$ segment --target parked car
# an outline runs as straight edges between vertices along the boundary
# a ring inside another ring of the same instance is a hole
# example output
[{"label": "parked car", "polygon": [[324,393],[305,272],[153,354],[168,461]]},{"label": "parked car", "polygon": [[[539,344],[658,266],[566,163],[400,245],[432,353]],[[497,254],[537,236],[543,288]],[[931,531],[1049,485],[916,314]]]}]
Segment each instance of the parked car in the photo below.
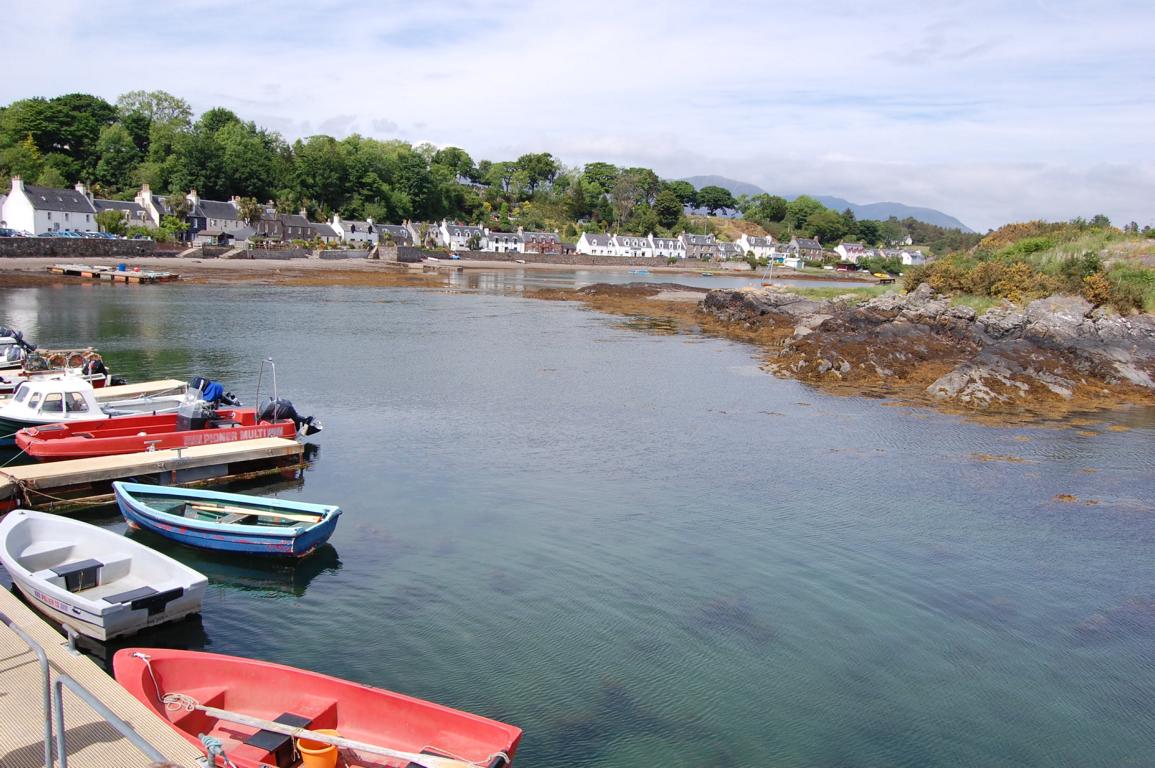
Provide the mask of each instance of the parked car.
[{"label": "parked car", "polygon": [[9,228],[0,228],[0,237],[17,237],[16,231]]}]

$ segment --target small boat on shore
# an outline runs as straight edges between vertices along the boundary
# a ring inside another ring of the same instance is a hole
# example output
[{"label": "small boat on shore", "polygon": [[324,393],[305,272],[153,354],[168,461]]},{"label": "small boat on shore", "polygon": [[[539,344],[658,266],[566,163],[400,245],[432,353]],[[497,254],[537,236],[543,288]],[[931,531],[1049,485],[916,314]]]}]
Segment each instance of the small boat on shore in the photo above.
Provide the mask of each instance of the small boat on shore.
[{"label": "small boat on shore", "polygon": [[0,520],[0,560],[26,599],[44,614],[100,641],[127,635],[199,612],[207,583],[205,576],[164,555],[103,528],[56,515],[17,508]]},{"label": "small boat on shore", "polygon": [[191,547],[259,556],[305,557],[328,540],[336,527],[341,510],[335,506],[205,490],[122,482],[112,483],[117,502],[124,517],[131,528],[147,530]]},{"label": "small boat on shore", "polygon": [[301,669],[255,660],[202,652],[161,649],[124,648],[115,655],[113,665],[116,680],[191,743],[202,748],[201,733],[219,741],[228,759],[239,768],[295,765],[300,748],[335,754],[338,746],[346,767],[382,768],[414,765],[426,768],[509,768],[522,734],[521,728],[416,698]]},{"label": "small boat on shore", "polygon": [[198,400],[184,402],[174,412],[121,416],[100,421],[81,421],[57,423],[21,429],[15,435],[16,445],[35,459],[45,461],[117,455],[154,450],[161,450],[274,437],[293,439],[299,433],[305,436],[319,432],[323,427],[311,417],[301,418],[287,400],[271,401],[259,412],[253,408],[217,409],[207,402]]}]

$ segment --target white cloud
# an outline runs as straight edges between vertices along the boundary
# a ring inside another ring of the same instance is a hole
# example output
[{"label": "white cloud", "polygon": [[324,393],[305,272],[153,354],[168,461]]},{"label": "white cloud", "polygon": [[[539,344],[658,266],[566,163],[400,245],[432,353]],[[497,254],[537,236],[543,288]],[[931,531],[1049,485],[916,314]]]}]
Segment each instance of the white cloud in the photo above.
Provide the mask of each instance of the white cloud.
[{"label": "white cloud", "polygon": [[897,0],[869,4],[833,0],[822,5],[748,0],[713,4],[676,0],[657,5],[605,0],[489,3],[456,0],[410,3],[327,0],[266,5],[209,0],[180,0],[162,4],[53,2],[50,10],[4,0],[9,60],[38,62],[0,82],[0,101],[83,90],[111,98],[126,90],[162,88],[184,96],[199,110],[220,104],[292,138],[316,132],[383,134],[461,145],[477,157],[504,159],[528,151],[552,151],[570,165],[597,159],[653,167],[664,176],[717,172],[761,184],[773,192],[833,194],[863,203],[886,199],[944,209],[978,230],[1029,217],[1061,218],[1105,212],[1115,220],[1155,224],[1155,169],[1144,163],[1155,118],[1155,59],[1148,50],[1155,9],[1148,3],[1118,0],[1095,4],[1064,0],[1019,4],[990,0],[963,0],[949,5]]}]

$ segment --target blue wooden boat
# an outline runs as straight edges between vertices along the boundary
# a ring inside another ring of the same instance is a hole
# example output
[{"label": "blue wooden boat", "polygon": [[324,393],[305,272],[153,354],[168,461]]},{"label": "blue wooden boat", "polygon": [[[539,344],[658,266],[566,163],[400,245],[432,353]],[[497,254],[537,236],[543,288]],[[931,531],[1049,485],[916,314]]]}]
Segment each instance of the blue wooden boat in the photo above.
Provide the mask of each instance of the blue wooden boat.
[{"label": "blue wooden boat", "polygon": [[122,482],[114,482],[113,487],[120,510],[131,528],[147,530],[191,547],[258,556],[304,557],[328,540],[336,526],[341,510],[335,506],[213,491]]}]

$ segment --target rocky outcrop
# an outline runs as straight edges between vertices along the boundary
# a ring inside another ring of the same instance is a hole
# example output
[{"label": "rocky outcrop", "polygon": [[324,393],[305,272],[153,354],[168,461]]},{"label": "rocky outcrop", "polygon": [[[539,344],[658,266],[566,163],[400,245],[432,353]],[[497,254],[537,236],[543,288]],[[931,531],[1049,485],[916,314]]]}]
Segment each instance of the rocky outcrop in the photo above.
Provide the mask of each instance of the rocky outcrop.
[{"label": "rocky outcrop", "polygon": [[865,301],[848,296],[826,301],[811,300],[776,289],[711,290],[703,302],[703,311],[722,321],[746,326],[773,325],[784,331],[784,339],[767,364],[773,371],[815,383],[889,395],[914,395],[968,409],[992,410],[1022,408],[1044,411],[1053,403],[1065,404],[1068,408],[1097,406],[1124,400],[1155,401],[1155,319],[1150,314],[1127,317],[1093,307],[1080,297],[1059,296],[1033,301],[1023,310],[1007,303],[978,315],[973,308],[955,305],[925,285],[908,294],[893,293]]}]

